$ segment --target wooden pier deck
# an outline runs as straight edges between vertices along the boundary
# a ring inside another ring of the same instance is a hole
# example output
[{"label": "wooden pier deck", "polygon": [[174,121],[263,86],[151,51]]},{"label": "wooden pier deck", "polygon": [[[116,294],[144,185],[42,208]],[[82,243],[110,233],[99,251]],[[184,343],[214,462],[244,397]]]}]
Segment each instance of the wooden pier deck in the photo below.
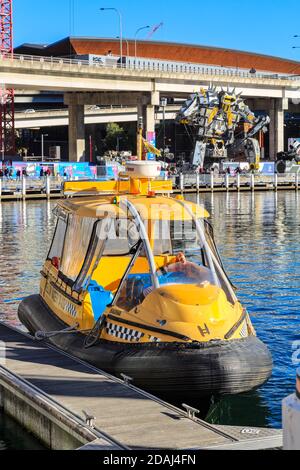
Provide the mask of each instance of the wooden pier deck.
[{"label": "wooden pier deck", "polygon": [[[19,411],[13,397],[23,397],[23,401],[36,413],[36,435],[41,424],[41,420],[53,418],[62,430],[62,438],[57,442],[52,443],[52,448],[71,448],[65,436],[68,431],[78,442],[78,447],[100,450],[129,449],[163,449],[252,448],[261,449],[282,447],[281,431],[266,429],[247,429],[238,427],[212,426],[199,419],[193,420],[187,417],[185,412],[107,374],[44,343],[37,342],[30,336],[0,322],[0,339],[5,346],[6,356],[4,364],[0,362],[0,405],[7,412],[22,422]],[[5,400],[9,390],[13,391],[11,397]]]}]

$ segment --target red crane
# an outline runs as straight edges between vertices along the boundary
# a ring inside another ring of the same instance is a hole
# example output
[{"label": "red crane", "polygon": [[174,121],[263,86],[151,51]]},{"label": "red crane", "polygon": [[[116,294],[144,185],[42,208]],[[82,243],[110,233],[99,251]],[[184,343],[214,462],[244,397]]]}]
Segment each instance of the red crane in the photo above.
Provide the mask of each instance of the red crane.
[{"label": "red crane", "polygon": [[[5,155],[15,155],[15,127],[14,104],[14,89],[5,89],[4,85],[0,90],[0,151],[3,157]],[[12,0],[0,0],[0,54],[3,56],[13,56],[13,32],[12,9]]]}]

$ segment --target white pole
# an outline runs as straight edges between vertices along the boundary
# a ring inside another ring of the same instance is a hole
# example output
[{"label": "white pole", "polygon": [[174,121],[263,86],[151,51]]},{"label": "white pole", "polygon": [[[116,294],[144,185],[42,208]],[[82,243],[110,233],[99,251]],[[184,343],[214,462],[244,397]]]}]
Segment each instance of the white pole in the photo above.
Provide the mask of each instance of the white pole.
[{"label": "white pole", "polygon": [[196,185],[197,193],[199,193],[200,187],[200,175],[197,171],[196,178]]},{"label": "white pole", "polygon": [[297,378],[296,389],[295,393],[289,396],[282,401],[282,413],[283,435],[283,446],[284,450],[300,450],[300,369],[298,369],[297,374]]},{"label": "white pole", "polygon": [[229,191],[229,175],[227,172],[225,175],[225,185],[226,191]]},{"label": "white pole", "polygon": [[299,186],[299,175],[298,171],[295,175],[295,189],[298,190]]},{"label": "white pole", "polygon": [[46,180],[46,193],[48,200],[50,197],[51,191],[50,178],[50,177],[47,173]]},{"label": "white pole", "polygon": [[278,174],[276,173],[274,173],[274,190],[277,191],[278,187]]},{"label": "white pole", "polygon": [[121,68],[123,65],[123,61],[122,63],[123,57],[123,33],[122,18],[121,14],[119,10],[117,10],[117,11],[119,15],[119,20],[120,38],[120,46],[121,64]]},{"label": "white pole", "polygon": [[100,8],[101,11],[109,11],[107,10],[115,11],[119,16],[119,28],[120,46],[120,53],[121,67],[122,67],[123,49],[123,29],[122,20],[122,16],[120,12],[117,8]]},{"label": "white pole", "polygon": [[141,27],[136,30],[135,35],[135,63],[137,59],[137,36],[139,32],[145,29],[149,29],[151,27],[149,26],[143,26],[145,27]]},{"label": "white pole", "polygon": [[210,176],[210,186],[212,192],[214,189],[214,171],[211,171]]},{"label": "white pole", "polygon": [[41,151],[42,163],[44,160],[44,134],[41,134]]},{"label": "white pole", "polygon": [[22,180],[22,197],[25,201],[26,197],[26,176],[23,175]]},{"label": "white pole", "polygon": [[236,178],[237,190],[240,191],[240,173],[237,173]]},{"label": "white pole", "polygon": [[250,182],[251,190],[254,191],[255,189],[255,177],[253,173],[251,173],[250,178]]},{"label": "white pole", "polygon": [[182,193],[184,190],[184,177],[183,173],[180,173],[180,189]]}]

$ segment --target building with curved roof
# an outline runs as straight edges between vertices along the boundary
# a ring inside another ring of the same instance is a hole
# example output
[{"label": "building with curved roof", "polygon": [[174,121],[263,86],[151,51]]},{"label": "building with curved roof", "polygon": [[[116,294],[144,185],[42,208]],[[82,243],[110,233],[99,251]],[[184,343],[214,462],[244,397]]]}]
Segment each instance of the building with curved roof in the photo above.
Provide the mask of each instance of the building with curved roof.
[{"label": "building with curved roof", "polygon": [[[175,61],[207,65],[230,68],[252,70],[283,74],[300,74],[300,62],[294,61],[287,59],[249,52],[201,45],[197,45],[169,42],[164,42],[144,40],[139,40],[136,44],[138,57],[168,61]],[[120,56],[120,40],[118,39],[87,37],[67,37],[50,45],[24,44],[14,49],[16,54],[23,54],[60,57],[74,57],[90,55],[113,55]],[[123,56],[135,56],[135,40],[123,38]]]}]

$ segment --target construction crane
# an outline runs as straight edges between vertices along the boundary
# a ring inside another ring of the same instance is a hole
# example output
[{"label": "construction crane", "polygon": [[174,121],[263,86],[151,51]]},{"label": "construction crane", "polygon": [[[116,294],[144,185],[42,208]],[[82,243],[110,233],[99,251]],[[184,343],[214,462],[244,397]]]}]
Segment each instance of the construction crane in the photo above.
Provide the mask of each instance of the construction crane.
[{"label": "construction crane", "polygon": [[[6,89],[4,85],[0,90],[0,150],[3,159],[5,155],[15,155],[15,127],[14,104],[14,89]],[[13,56],[13,32],[12,9],[12,0],[0,0],[0,54],[3,56]]]},{"label": "construction crane", "polygon": [[152,38],[152,37],[159,29],[163,27],[163,22],[160,22],[162,23],[153,26],[146,39],[148,40]]}]

